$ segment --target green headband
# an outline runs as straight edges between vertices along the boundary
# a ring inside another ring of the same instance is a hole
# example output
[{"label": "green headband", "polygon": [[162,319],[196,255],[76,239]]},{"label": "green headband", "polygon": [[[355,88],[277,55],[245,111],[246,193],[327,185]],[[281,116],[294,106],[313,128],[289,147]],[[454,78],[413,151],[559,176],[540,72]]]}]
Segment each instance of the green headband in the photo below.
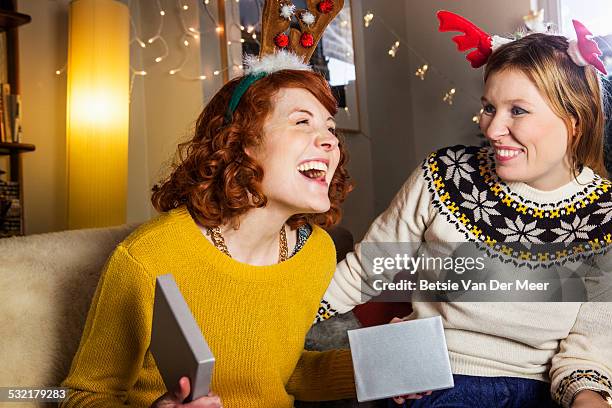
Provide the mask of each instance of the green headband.
[{"label": "green headband", "polygon": [[244,77],[236,87],[233,92],[225,117],[225,124],[232,123],[233,115],[241,99],[244,94],[253,83],[262,78],[268,74],[265,72],[259,72],[255,74],[249,74]]}]

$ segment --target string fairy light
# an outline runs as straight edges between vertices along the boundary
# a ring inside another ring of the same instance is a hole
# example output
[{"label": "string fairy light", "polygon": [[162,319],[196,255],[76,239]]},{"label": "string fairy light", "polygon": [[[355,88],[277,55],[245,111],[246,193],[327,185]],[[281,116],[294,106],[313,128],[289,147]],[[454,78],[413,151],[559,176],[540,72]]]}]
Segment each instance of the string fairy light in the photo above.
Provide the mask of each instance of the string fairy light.
[{"label": "string fairy light", "polygon": [[388,53],[392,58],[395,58],[398,49],[400,44],[400,41],[395,41],[395,42],[389,50]]},{"label": "string fairy light", "polygon": [[443,98],[443,101],[450,105],[453,105],[454,97],[456,93],[456,89],[455,88],[451,88],[448,92],[446,92]]},{"label": "string fairy light", "polygon": [[477,124],[480,124],[482,113],[483,115],[484,109],[481,108],[478,114],[477,114],[472,117],[472,121]]},{"label": "string fairy light", "polygon": [[364,24],[365,28],[368,28],[370,25],[374,17],[374,14],[370,11],[369,11],[364,15],[363,20],[364,18]]},{"label": "string fairy light", "polygon": [[59,76],[65,72],[67,67],[67,63],[64,63],[64,64],[61,68],[56,70],[55,73],[58,77]]},{"label": "string fairy light", "polygon": [[[472,90],[468,89],[463,89],[455,84],[455,82],[435,66],[430,65],[427,61],[418,51],[411,47],[409,42],[405,40],[402,36],[398,35],[392,27],[387,24],[383,18],[377,15],[377,20],[383,28],[391,34],[397,40],[388,51],[389,56],[393,58],[397,55],[398,48],[400,42],[417,58],[422,61],[415,71],[415,76],[424,81],[429,74],[430,71],[434,73],[450,84],[449,91],[445,92],[441,100],[449,105],[453,105],[455,95],[461,91],[467,94],[479,103],[481,97],[474,94]],[[368,11],[363,17],[365,27],[369,27],[374,17],[374,12]],[[473,122],[477,114],[472,117]]]},{"label": "string fairy light", "polygon": [[130,76],[129,95],[129,99],[131,103],[131,97],[135,79],[138,76],[146,76],[147,72],[144,70],[136,70],[131,67],[130,66],[131,78]]},{"label": "string fairy light", "polygon": [[162,53],[153,60],[157,63],[162,61],[169,56],[169,49],[168,45],[166,41],[162,36],[162,32],[164,24],[164,17],[166,16],[166,12],[162,7],[159,0],[156,0],[156,4],[159,12],[160,17],[160,21],[156,33],[152,37],[148,38],[147,43],[152,45],[156,42],[160,43],[162,47]]}]

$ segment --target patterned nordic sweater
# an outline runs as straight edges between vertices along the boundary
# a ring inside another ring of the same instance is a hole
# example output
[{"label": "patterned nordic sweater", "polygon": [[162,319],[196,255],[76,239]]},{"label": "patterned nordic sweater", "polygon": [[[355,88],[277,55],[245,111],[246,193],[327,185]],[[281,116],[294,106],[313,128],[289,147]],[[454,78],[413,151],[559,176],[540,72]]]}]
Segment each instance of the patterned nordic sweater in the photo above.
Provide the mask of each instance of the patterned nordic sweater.
[{"label": "patterned nordic sweater", "polygon": [[[504,183],[497,177],[492,148],[455,146],[432,153],[406,182],[387,210],[376,219],[360,244],[340,263],[318,313],[322,319],[336,312],[345,313],[378,292],[370,285],[372,275],[360,250],[364,242],[430,242],[452,251],[452,243],[471,242],[486,250],[496,264],[496,273],[516,274],[520,267],[536,264],[553,267],[571,267],[584,258],[586,253],[598,252],[598,267],[610,275],[612,261],[606,251],[612,244],[612,183],[596,175],[588,168],[584,168],[575,180],[553,191],[539,191],[523,183],[515,182]],[[567,408],[579,390],[588,389],[612,391],[612,303],[594,302],[415,302],[409,320],[438,315],[442,316],[453,372],[465,375],[522,377],[551,382],[552,398]],[[610,299],[612,292],[609,285],[599,285],[595,300]],[[560,243],[567,247],[559,252]]]}]

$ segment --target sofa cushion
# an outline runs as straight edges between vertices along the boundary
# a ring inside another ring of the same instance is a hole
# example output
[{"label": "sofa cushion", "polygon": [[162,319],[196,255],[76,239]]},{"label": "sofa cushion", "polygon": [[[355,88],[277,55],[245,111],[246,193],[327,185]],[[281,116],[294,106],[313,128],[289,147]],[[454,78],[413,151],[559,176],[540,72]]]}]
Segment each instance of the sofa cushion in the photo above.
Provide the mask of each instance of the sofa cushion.
[{"label": "sofa cushion", "polygon": [[0,325],[2,332],[0,339],[0,384],[7,386],[56,386],[67,376],[73,356],[77,350],[87,313],[104,263],[116,245],[121,242],[137,225],[126,225],[120,227],[78,230],[19,237],[0,239],[0,297],[2,304],[0,311]]}]

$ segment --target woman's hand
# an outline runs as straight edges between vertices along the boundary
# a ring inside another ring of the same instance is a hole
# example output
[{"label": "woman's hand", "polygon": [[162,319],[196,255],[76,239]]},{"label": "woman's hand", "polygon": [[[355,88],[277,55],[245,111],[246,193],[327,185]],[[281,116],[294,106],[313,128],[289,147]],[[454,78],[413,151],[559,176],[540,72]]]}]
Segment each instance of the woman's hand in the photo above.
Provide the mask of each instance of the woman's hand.
[{"label": "woman's hand", "polygon": [[610,406],[602,396],[598,393],[591,390],[582,390],[577,393],[571,406],[573,408],[610,408]]},{"label": "woman's hand", "polygon": [[181,407],[190,408],[222,408],[222,406],[220,398],[211,392],[206,396],[197,399],[185,404],[183,402],[190,392],[190,382],[188,377],[182,377],[179,381],[179,389],[174,392],[168,392],[162,396],[151,405],[151,408],[183,408]]},{"label": "woman's hand", "polygon": [[[396,404],[402,404],[404,403],[406,399],[420,399],[424,396],[431,395],[432,391],[426,391],[428,392],[424,392],[411,394],[395,397],[392,399],[394,400]],[[390,323],[394,323],[403,322],[404,320],[397,317],[394,317],[390,322]]]},{"label": "woman's hand", "polygon": [[426,392],[410,394],[402,396],[394,397],[393,398],[396,404],[402,404],[408,399],[420,399],[424,396],[432,395],[432,391],[428,391]]}]

